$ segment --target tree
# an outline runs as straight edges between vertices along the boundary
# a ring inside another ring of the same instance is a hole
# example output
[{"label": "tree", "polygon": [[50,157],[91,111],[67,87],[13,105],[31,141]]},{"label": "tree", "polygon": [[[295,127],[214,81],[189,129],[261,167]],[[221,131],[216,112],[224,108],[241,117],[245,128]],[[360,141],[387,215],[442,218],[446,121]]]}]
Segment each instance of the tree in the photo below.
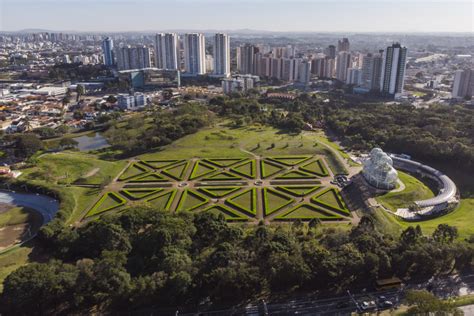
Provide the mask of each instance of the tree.
[{"label": "tree", "polygon": [[34,134],[27,133],[29,134],[23,134],[15,136],[16,140],[15,155],[20,157],[29,158],[38,151],[44,148],[43,142]]},{"label": "tree", "polygon": [[77,85],[76,91],[77,95],[76,98],[76,102],[78,102],[81,96],[84,95],[85,91],[85,89],[83,85]]},{"label": "tree", "polygon": [[47,263],[34,263],[21,267],[9,275],[4,281],[3,298],[6,304],[10,314],[44,314],[63,304],[72,300],[74,291],[74,286],[78,275],[78,271],[74,266],[56,261],[51,261]]},{"label": "tree", "polygon": [[449,226],[448,224],[439,224],[433,233],[432,236],[435,241],[442,243],[451,243],[457,238],[458,234],[457,228],[453,226]]},{"label": "tree", "polygon": [[442,300],[438,298],[433,294],[425,290],[409,290],[406,294],[406,303],[411,306],[406,313],[409,315],[431,315],[432,313],[435,315],[463,315],[463,313],[449,303]]},{"label": "tree", "polygon": [[78,142],[72,138],[67,137],[60,139],[59,145],[61,148],[66,149],[74,148],[77,146]]}]

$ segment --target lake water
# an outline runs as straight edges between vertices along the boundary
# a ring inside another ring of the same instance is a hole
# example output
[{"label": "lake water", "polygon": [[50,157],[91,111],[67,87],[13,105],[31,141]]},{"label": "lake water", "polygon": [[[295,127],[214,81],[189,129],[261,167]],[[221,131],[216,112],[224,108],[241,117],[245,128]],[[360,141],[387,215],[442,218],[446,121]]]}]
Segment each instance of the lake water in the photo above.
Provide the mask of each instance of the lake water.
[{"label": "lake water", "polygon": [[96,150],[108,147],[110,147],[110,146],[106,139],[98,133],[92,133],[86,135],[74,138],[73,139],[78,142],[77,148],[81,151],[89,151]]}]

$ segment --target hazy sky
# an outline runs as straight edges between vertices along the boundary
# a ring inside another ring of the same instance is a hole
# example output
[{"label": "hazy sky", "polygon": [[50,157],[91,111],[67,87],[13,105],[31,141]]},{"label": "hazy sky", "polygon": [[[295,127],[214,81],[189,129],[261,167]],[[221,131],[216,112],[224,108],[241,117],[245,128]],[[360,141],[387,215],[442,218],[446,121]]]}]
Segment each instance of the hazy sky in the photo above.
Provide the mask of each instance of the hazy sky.
[{"label": "hazy sky", "polygon": [[294,0],[134,0],[0,0],[0,30],[6,31],[36,28],[55,30],[100,31],[136,31],[147,30],[154,31],[170,29],[189,29],[202,30],[209,29],[230,30],[247,28],[251,29],[277,31],[334,31],[357,32],[474,32],[474,6],[472,0]]}]

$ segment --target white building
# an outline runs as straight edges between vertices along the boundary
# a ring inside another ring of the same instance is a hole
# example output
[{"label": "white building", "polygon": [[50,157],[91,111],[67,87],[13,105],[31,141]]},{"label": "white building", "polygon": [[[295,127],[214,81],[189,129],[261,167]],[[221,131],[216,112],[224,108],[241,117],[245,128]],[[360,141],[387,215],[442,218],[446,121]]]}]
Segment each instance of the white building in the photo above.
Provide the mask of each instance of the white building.
[{"label": "white building", "polygon": [[312,64],[310,60],[304,60],[300,63],[298,73],[298,81],[303,84],[308,85],[310,81],[311,77],[311,66]]},{"label": "white building", "polygon": [[360,82],[361,87],[369,91],[376,91],[380,90],[380,83],[382,64],[383,60],[381,54],[371,54],[369,53],[362,58],[362,65],[361,84]]},{"label": "white building", "polygon": [[118,70],[140,69],[147,68],[151,68],[151,62],[150,51],[148,47],[144,46],[130,47],[132,46],[127,46],[118,48],[116,53]]},{"label": "white building", "polygon": [[347,77],[347,69],[351,67],[352,63],[351,56],[351,54],[345,51],[341,51],[337,54],[336,61],[336,78],[341,81],[345,82]]},{"label": "white building", "polygon": [[213,74],[217,76],[230,77],[230,40],[228,34],[217,33],[214,37],[214,45],[213,50],[214,56],[214,65]]},{"label": "white building", "polygon": [[258,76],[250,75],[240,75],[233,78],[227,79],[222,80],[222,85],[223,93],[228,94],[235,92],[244,92],[255,87],[256,83],[260,80]]},{"label": "white building", "polygon": [[156,68],[160,69],[171,70],[178,70],[178,35],[175,33],[161,33],[155,35],[155,62]]},{"label": "white building", "polygon": [[361,69],[355,68],[350,68],[347,70],[347,74],[346,83],[350,85],[359,85],[361,81],[361,76],[362,72]]},{"label": "white building", "polygon": [[297,80],[298,78],[298,74],[299,66],[301,62],[301,59],[295,58],[283,58],[282,61],[282,79],[288,82],[292,82]]},{"label": "white building", "polygon": [[185,70],[188,75],[203,75],[206,73],[205,56],[205,38],[203,34],[199,33],[190,33],[184,35],[184,46],[185,66]]},{"label": "white building", "polygon": [[407,48],[402,46],[398,43],[396,43],[391,46],[387,47],[384,53],[381,73],[380,84],[380,91],[384,94],[391,95],[396,98],[400,97],[403,92],[404,80],[406,66]]},{"label": "white building", "polygon": [[137,110],[144,107],[145,106],[147,102],[146,97],[144,94],[140,93],[135,93],[134,95],[124,94],[119,94],[117,97],[117,103],[120,108],[124,110]]},{"label": "white building", "polygon": [[470,69],[466,69],[464,70],[457,70],[455,74],[453,88],[452,93],[452,97],[458,99],[468,98],[472,98],[473,93],[474,89],[474,70]]}]

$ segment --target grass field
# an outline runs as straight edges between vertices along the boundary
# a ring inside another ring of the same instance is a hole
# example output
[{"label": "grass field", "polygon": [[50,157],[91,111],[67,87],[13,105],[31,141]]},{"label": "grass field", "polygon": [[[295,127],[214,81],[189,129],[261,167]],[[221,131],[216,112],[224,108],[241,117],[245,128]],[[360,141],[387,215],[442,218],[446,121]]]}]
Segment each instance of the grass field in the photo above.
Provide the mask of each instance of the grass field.
[{"label": "grass field", "polygon": [[434,193],[422,182],[416,178],[406,173],[399,171],[399,178],[405,185],[405,190],[398,192],[390,192],[384,195],[379,196],[375,199],[381,204],[392,211],[394,211],[399,208],[407,208],[413,201],[427,199],[433,197]]},{"label": "grass field", "polygon": [[5,212],[0,213],[0,228],[11,225],[15,225],[24,223],[28,222],[32,212],[34,212],[34,211],[25,207],[12,207],[12,208]]},{"label": "grass field", "polygon": [[22,170],[23,173],[20,178],[24,180],[42,180],[48,183],[69,184],[81,179],[81,183],[98,184],[107,179],[115,177],[126,165],[126,161],[121,161],[111,162],[98,159],[95,155],[77,152],[71,152],[67,151],[58,153],[44,154],[38,160],[35,167]]},{"label": "grass field", "polygon": [[26,265],[29,261],[29,255],[31,254],[32,250],[31,246],[24,245],[14,249],[6,253],[0,255],[0,294],[3,289],[3,280],[12,272],[21,266]]},{"label": "grass field", "polygon": [[407,222],[397,218],[396,219],[399,225],[404,229],[411,225],[412,226],[420,225],[422,229],[425,234],[427,233],[431,234],[436,228],[440,224],[448,224],[452,226],[456,226],[458,229],[460,239],[461,238],[468,238],[472,235],[474,235],[473,214],[474,210],[474,198],[469,199],[463,199],[460,204],[458,208],[446,215],[436,218],[419,222],[411,223],[413,222]]}]

